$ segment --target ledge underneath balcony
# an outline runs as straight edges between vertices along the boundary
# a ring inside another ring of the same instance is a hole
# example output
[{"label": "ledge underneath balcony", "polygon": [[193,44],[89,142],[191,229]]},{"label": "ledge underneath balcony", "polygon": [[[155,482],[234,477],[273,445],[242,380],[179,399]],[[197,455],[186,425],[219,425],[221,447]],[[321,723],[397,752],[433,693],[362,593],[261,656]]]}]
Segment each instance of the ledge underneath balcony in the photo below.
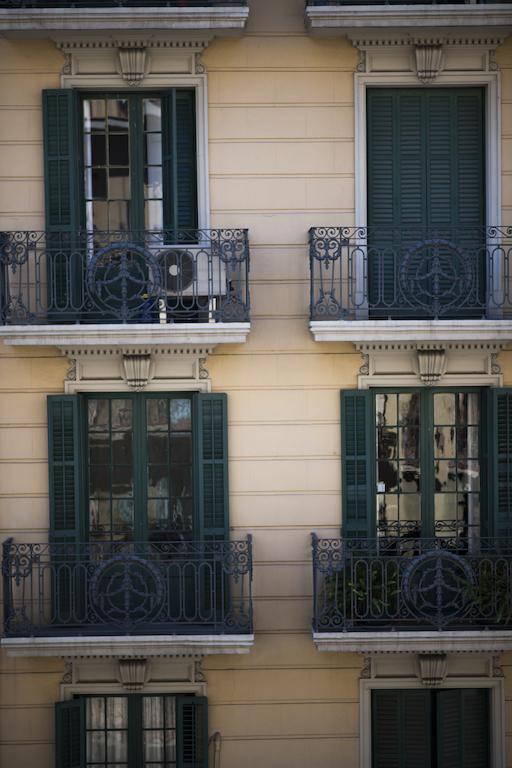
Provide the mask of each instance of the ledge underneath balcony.
[{"label": "ledge underneath balcony", "polygon": [[248,654],[254,644],[254,634],[242,635],[175,635],[121,636],[26,638],[2,638],[0,644],[6,649],[8,656],[27,657],[105,657],[146,658],[162,656],[170,657],[183,656],[199,656],[217,654]]},{"label": "ledge underneath balcony", "polygon": [[133,8],[88,8],[0,9],[0,32],[34,32],[38,33],[63,31],[98,32],[116,31],[159,32],[193,31],[210,37],[219,32],[230,33],[242,32],[246,25],[249,13],[248,7],[215,7],[193,8],[177,7],[171,8],[153,7]]},{"label": "ledge underneath balcony", "polygon": [[343,632],[336,633],[322,632],[313,632],[313,640],[317,650],[331,652],[381,653],[468,652],[503,652],[512,650],[512,631],[502,631],[482,630],[480,631],[427,631]]},{"label": "ledge underneath balcony", "polygon": [[375,343],[411,343],[424,342],[445,344],[457,342],[486,343],[504,343],[512,341],[512,320],[360,320],[310,321],[310,330],[315,341],[324,342],[348,342],[364,344]]},{"label": "ledge underneath balcony", "polygon": [[384,4],[352,5],[347,2],[337,6],[329,5],[307,6],[305,17],[307,25],[312,32],[318,34],[346,34],[357,30],[378,31],[384,30],[388,35],[391,30],[403,31],[414,29],[430,29],[460,32],[461,29],[494,31],[501,33],[509,31],[512,26],[512,3],[505,7],[501,4],[473,5],[446,5],[442,6],[429,4],[412,6],[407,4],[390,6]]},{"label": "ledge underneath balcony", "polygon": [[205,348],[212,348],[219,344],[241,344],[246,341],[250,328],[250,322],[245,323],[210,323],[140,324],[47,325],[41,326],[17,325],[0,327],[0,338],[6,345],[19,346],[53,346],[61,348],[98,347],[141,347],[186,346]]}]

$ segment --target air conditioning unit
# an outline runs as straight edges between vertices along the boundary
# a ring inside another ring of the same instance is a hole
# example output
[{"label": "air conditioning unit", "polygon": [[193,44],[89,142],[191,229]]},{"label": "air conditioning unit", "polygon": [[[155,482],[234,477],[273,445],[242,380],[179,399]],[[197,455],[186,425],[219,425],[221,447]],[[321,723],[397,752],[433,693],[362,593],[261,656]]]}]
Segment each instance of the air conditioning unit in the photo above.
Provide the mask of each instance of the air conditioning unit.
[{"label": "air conditioning unit", "polygon": [[221,260],[216,252],[215,246],[210,243],[204,245],[184,245],[159,248],[155,255],[160,265],[163,284],[162,291],[166,295],[167,299],[163,295],[160,304],[160,322],[168,321],[167,312],[172,309],[173,305],[181,300],[194,302],[195,298],[203,311],[207,311],[212,318],[217,302],[217,298],[226,294],[226,264]]}]

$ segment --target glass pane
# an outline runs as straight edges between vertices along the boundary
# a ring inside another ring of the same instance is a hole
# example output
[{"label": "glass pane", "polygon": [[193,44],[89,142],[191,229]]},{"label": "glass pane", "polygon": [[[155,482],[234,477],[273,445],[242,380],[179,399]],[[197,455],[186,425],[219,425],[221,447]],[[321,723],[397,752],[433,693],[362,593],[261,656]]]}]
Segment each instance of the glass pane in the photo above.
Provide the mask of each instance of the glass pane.
[{"label": "glass pane", "polygon": [[105,125],[105,101],[102,99],[92,99],[84,101],[83,107],[84,111],[84,131],[89,132],[92,130],[103,130]]},{"label": "glass pane", "polygon": [[161,230],[163,227],[163,205],[161,201],[152,200],[154,201],[146,201],[144,206],[145,214],[145,228],[148,230]]},{"label": "glass pane", "polygon": [[132,468],[128,466],[112,466],[112,495],[117,497],[122,496],[133,496],[133,479]]},{"label": "glass pane", "polygon": [[391,394],[376,394],[376,401],[377,425],[381,426],[397,424],[397,395],[393,393]]},{"label": "glass pane", "polygon": [[450,458],[456,456],[456,428],[452,426],[438,427],[435,428],[434,435],[434,453],[436,457]]},{"label": "glass pane", "polygon": [[421,519],[421,508],[420,503],[421,497],[417,494],[405,494],[400,497],[400,522],[419,522]]},{"label": "glass pane", "polygon": [[165,724],[167,728],[175,728],[175,701],[174,697],[167,696],[165,699]]},{"label": "glass pane", "polygon": [[170,411],[171,429],[176,430],[191,430],[191,401],[187,399],[172,399],[170,405]]},{"label": "glass pane", "polygon": [[190,463],[192,462],[192,437],[188,434],[172,434],[170,440],[171,461],[175,462]]},{"label": "glass pane", "polygon": [[91,731],[87,733],[86,747],[87,751],[87,759],[89,762],[94,761],[103,761],[105,758],[105,733],[101,731]]},{"label": "glass pane", "polygon": [[148,468],[148,497],[169,497],[169,476],[168,478],[169,471],[167,466],[150,465]]},{"label": "glass pane", "polygon": [[377,521],[379,530],[386,532],[386,527],[389,523],[398,521],[398,495],[390,494],[377,494]]},{"label": "glass pane", "polygon": [[145,131],[161,131],[162,126],[161,121],[161,99],[143,99],[143,106],[144,128]]},{"label": "glass pane", "polygon": [[479,462],[475,461],[469,460],[465,462],[460,461],[457,468],[458,470],[458,489],[464,491],[480,491],[480,471]]},{"label": "glass pane", "polygon": [[444,522],[451,521],[455,521],[457,518],[457,494],[442,494],[436,493],[434,497],[435,503],[435,520]]},{"label": "glass pane", "polygon": [[147,418],[147,427],[148,431],[161,430],[167,431],[168,425],[167,404],[167,400],[163,399],[149,399],[146,404]]},{"label": "glass pane", "polygon": [[378,486],[377,490],[381,492],[394,491],[398,489],[398,467],[397,462],[391,461],[384,462],[383,460],[378,463]]},{"label": "glass pane", "polygon": [[148,519],[148,524],[151,530],[160,530],[169,529],[169,501],[165,499],[151,499],[147,501]]},{"label": "glass pane", "polygon": [[400,444],[399,448],[400,454],[400,458],[405,458],[411,460],[417,459],[419,456],[419,439],[420,435],[418,427],[412,426],[400,427],[399,435],[400,439]]},{"label": "glass pane", "polygon": [[[91,172],[90,181],[90,192],[85,192],[89,197],[95,199],[100,199],[105,200],[107,197],[107,179],[106,170],[104,169],[93,168]],[[88,183],[86,179],[86,190]]]},{"label": "glass pane", "polygon": [[158,199],[162,198],[162,168],[157,166],[151,166],[146,169],[145,198],[154,198]]},{"label": "glass pane", "polygon": [[127,761],[127,731],[112,731],[107,733],[107,759],[112,762]]},{"label": "glass pane", "polygon": [[108,228],[112,231],[124,231],[129,229],[129,201],[118,200],[108,203],[108,211],[109,221]]},{"label": "glass pane", "polygon": [[109,433],[93,432],[89,434],[89,464],[105,464],[110,462],[110,446]]},{"label": "glass pane", "polygon": [[129,169],[127,168],[109,168],[109,179],[108,183],[109,187],[109,200],[128,200],[131,194]]},{"label": "glass pane", "polygon": [[114,464],[122,464],[131,465],[132,461],[132,432],[127,432],[125,433],[119,432],[112,435],[112,460]]},{"label": "glass pane", "polygon": [[108,208],[109,207],[107,202],[95,201],[92,206],[92,214],[89,206],[87,214],[89,223],[91,215],[94,223],[94,229],[100,231],[105,231],[109,229]]},{"label": "glass pane", "polygon": [[399,423],[403,425],[419,425],[420,409],[420,394],[415,392],[413,393],[399,393]]},{"label": "glass pane", "polygon": [[164,758],[164,736],[163,731],[144,731],[144,757],[146,761],[162,761]]},{"label": "glass pane", "polygon": [[108,123],[109,131],[120,133],[118,132],[128,131],[128,101],[124,99],[109,99],[107,103],[108,107]]},{"label": "glass pane", "polygon": [[171,467],[171,492],[174,497],[188,497],[192,495],[192,479],[191,468],[187,466],[175,465]]},{"label": "glass pane", "polygon": [[455,424],[455,393],[434,393],[434,423],[437,425],[450,425]]},{"label": "glass pane", "polygon": [[[107,162],[106,147],[106,136],[102,133],[94,133],[89,136],[90,148],[90,164],[93,166],[105,166]],[[89,149],[86,155],[88,158]]]},{"label": "glass pane", "polygon": [[435,490],[442,493],[453,492],[457,490],[457,475],[455,462],[443,460],[444,461],[436,461],[434,466],[435,472]]},{"label": "glass pane", "polygon": [[161,464],[166,465],[169,460],[168,452],[169,446],[168,433],[150,433],[148,436],[148,460],[150,464]]},{"label": "glass pane", "polygon": [[102,465],[92,465],[89,470],[89,495],[92,497],[97,497],[109,495],[110,491],[110,482],[111,476],[110,471],[110,467]]},{"label": "glass pane", "polygon": [[122,729],[128,727],[128,701],[126,697],[115,696],[117,697],[109,697],[107,700],[107,729]]},{"label": "glass pane", "polygon": [[105,500],[89,499],[89,526],[91,534],[96,538],[103,538],[103,534],[109,534],[111,527],[111,507],[110,500]]},{"label": "glass pane", "polygon": [[167,764],[176,762],[176,736],[175,731],[165,731],[165,745]]},{"label": "glass pane", "polygon": [[143,728],[164,728],[164,719],[163,698],[160,696],[145,696],[143,699]]},{"label": "glass pane", "polygon": [[86,715],[87,727],[91,729],[103,729],[105,726],[105,703],[103,697],[91,697],[86,699]]},{"label": "glass pane", "polygon": [[132,401],[128,399],[116,399],[118,398],[112,400],[112,430],[121,430],[130,429],[132,425]]},{"label": "glass pane", "polygon": [[88,422],[89,430],[102,430],[104,431],[109,429],[109,401],[105,399],[90,399],[88,402]]},{"label": "glass pane", "polygon": [[128,133],[124,133],[120,134],[111,132],[109,135],[108,145],[109,151],[109,164],[112,166],[129,166],[129,144]]},{"label": "glass pane", "polygon": [[172,502],[170,524],[169,528],[179,532],[190,533],[193,528],[193,507],[192,500],[188,499],[174,499]]},{"label": "glass pane", "polygon": [[134,504],[133,500],[127,499],[117,499],[112,501],[112,522],[115,530],[119,533],[125,532],[128,533],[132,533],[134,522]]},{"label": "glass pane", "polygon": [[417,493],[420,491],[420,469],[418,463],[408,462],[399,462],[400,482],[400,488],[401,492],[406,494]]},{"label": "glass pane", "polygon": [[377,434],[378,444],[378,457],[381,459],[397,459],[398,439],[398,429],[395,427],[387,427],[378,430]]}]

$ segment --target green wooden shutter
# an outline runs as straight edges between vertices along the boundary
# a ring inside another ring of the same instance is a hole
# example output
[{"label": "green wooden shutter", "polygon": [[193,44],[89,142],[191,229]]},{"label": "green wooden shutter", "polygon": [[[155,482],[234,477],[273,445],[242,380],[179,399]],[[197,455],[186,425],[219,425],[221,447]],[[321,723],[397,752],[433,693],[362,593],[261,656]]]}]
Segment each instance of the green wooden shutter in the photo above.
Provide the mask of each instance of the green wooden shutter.
[{"label": "green wooden shutter", "polygon": [[[432,232],[468,250],[464,252],[480,262],[479,247],[483,241],[480,229],[485,222],[484,109],[484,91],[479,88],[434,88],[430,89],[367,89],[368,192],[369,298],[370,309],[383,316],[393,316],[390,305],[400,303],[400,284],[407,290],[407,283],[398,281],[397,276],[405,257],[411,268],[403,274],[414,274],[415,265],[413,248]],[[472,286],[475,292],[474,301],[483,297],[483,264],[476,263],[478,279]],[[415,303],[409,312],[416,316],[420,310]],[[400,316],[407,316],[407,304],[403,304]],[[453,254],[450,249],[447,253],[453,260]]]},{"label": "green wooden shutter", "polygon": [[201,538],[208,540],[229,540],[228,485],[227,409],[227,398],[225,394],[216,393],[214,394],[198,394],[197,401],[196,435],[198,463],[198,494]]},{"label": "green wooden shutter", "polygon": [[437,763],[440,768],[489,768],[489,689],[451,689],[436,692],[437,717]]},{"label": "green wooden shutter", "polygon": [[431,692],[423,690],[373,690],[372,695],[372,768],[431,768],[431,743],[432,737]]},{"label": "green wooden shutter", "polygon": [[52,541],[64,543],[78,542],[83,532],[83,522],[81,518],[81,487],[82,469],[81,465],[79,399],[77,395],[53,395],[48,397],[49,479],[50,513],[50,533]]},{"label": "green wooden shutter", "polygon": [[498,388],[493,388],[486,391],[487,399],[484,412],[487,423],[487,443],[486,448],[488,488],[487,501],[487,514],[483,521],[483,529],[486,534],[505,540],[512,538],[512,389]]},{"label": "green wooden shutter", "polygon": [[58,702],[55,706],[55,722],[56,768],[84,768],[85,764],[85,701],[82,697],[68,701]]},{"label": "green wooden shutter", "polygon": [[43,90],[44,175],[45,179],[45,215],[47,244],[48,304],[51,321],[53,309],[55,319],[63,320],[81,305],[82,278],[79,260],[69,258],[76,243],[75,236],[80,227],[80,190],[78,124],[78,93],[71,89]]},{"label": "green wooden shutter", "polygon": [[176,732],[177,744],[177,768],[208,768],[208,718],[207,699],[203,697],[179,696],[176,699],[176,708],[177,728]]},{"label": "green wooden shutter", "polygon": [[373,426],[373,395],[370,391],[360,390],[341,391],[342,497],[343,517],[342,535],[351,538],[372,538],[375,534],[375,517],[374,445],[375,441]]},{"label": "green wooden shutter", "polygon": [[163,183],[164,205],[164,229],[175,231],[181,229],[196,229],[198,224],[197,203],[197,167],[195,89],[173,89],[163,95]]}]

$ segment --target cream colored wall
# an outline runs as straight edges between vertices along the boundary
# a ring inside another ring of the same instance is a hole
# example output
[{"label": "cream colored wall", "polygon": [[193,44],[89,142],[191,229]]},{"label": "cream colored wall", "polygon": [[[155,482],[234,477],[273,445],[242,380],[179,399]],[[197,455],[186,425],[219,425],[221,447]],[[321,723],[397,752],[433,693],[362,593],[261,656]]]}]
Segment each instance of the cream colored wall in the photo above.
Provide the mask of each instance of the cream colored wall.
[{"label": "cream colored wall", "polygon": [[[209,149],[212,225],[250,227],[252,327],[247,345],[220,349],[208,361],[214,389],[228,392],[232,537],[254,533],[256,646],[248,657],[211,657],[205,662],[210,708],[210,730],[223,733],[222,768],[315,768],[355,768],[358,764],[358,680],[362,661],[357,655],[317,653],[311,641],[311,596],[310,531],[329,536],[338,532],[341,518],[340,475],[339,390],[355,386],[360,357],[350,345],[314,344],[308,330],[308,290],[307,230],[311,226],[352,221],[354,204],[353,73],[357,55],[347,41],[309,39],[303,26],[303,0],[252,0],[249,31],[242,39],[216,40],[204,54],[209,86]],[[45,536],[48,524],[47,471],[45,395],[62,391],[67,362],[54,350],[0,348],[0,535],[35,541]],[[0,190],[1,230],[43,227],[43,203],[40,92],[43,87],[58,87],[61,58],[49,41],[0,41]],[[0,764],[8,768],[50,768],[53,754],[53,702],[59,698],[60,661],[12,660],[3,653],[0,657]],[[512,89],[508,87],[503,103],[504,210],[511,221],[508,177],[512,172]],[[512,44],[499,53],[505,84],[512,79]],[[512,662],[507,670],[507,733],[512,735]],[[507,383],[512,384],[512,354],[503,357]]]}]

